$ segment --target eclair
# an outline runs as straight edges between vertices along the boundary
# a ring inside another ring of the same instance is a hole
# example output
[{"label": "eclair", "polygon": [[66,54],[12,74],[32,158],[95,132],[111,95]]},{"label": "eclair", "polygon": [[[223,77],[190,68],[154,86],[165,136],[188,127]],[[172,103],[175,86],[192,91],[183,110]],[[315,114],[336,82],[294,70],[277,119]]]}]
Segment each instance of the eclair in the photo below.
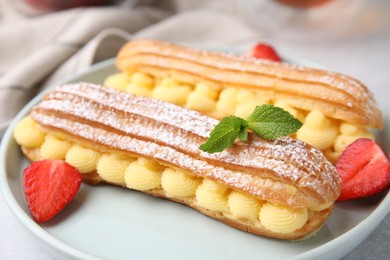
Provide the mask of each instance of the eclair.
[{"label": "eclair", "polygon": [[346,146],[358,138],[375,138],[368,128],[382,128],[383,124],[381,113],[373,96],[366,86],[357,80],[338,73],[279,62],[275,62],[247,57],[200,50],[164,42],[149,40],[136,40],[128,43],[119,52],[116,59],[116,65],[120,72],[107,78],[105,85],[138,95],[159,99],[192,109],[218,119],[228,115],[234,115],[245,118],[256,106],[264,104],[272,104],[286,110],[304,123],[303,127],[296,133],[295,137],[322,150],[331,161],[335,162]]},{"label": "eclair", "polygon": [[273,140],[264,140],[252,133],[248,133],[248,142],[238,141],[234,143],[233,147],[219,153],[209,154],[198,149],[203,144],[219,121],[202,113],[175,105],[171,103],[147,97],[138,96],[102,86],[85,83],[78,83],[59,86],[44,96],[43,100],[32,109],[29,114],[18,123],[14,130],[14,137],[24,153],[31,160],[52,159],[64,160],[79,170],[86,182],[93,184],[103,182],[124,187],[184,204],[208,216],[240,230],[269,237],[288,240],[302,240],[314,235],[322,226],[332,211],[334,203],[339,195],[341,183],[335,168],[317,148],[291,137],[284,137]]}]

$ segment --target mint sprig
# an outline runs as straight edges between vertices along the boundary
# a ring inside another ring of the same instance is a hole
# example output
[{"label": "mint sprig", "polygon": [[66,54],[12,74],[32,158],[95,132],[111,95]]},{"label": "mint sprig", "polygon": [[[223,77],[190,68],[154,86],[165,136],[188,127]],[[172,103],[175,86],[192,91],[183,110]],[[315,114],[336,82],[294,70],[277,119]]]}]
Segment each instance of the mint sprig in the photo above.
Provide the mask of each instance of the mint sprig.
[{"label": "mint sprig", "polygon": [[225,149],[232,147],[233,143],[237,137],[241,140],[246,141],[247,139],[248,126],[247,122],[243,119],[239,117],[233,116],[223,117],[219,124],[217,124],[211,133],[210,136],[205,143],[200,146],[200,149],[209,153],[221,152]]},{"label": "mint sprig", "polygon": [[281,108],[266,104],[267,105],[257,106],[250,116],[246,120],[248,124],[249,129],[256,133],[256,134],[264,139],[269,140],[275,139],[284,136],[289,135],[296,132],[302,125],[302,123],[288,112]]},{"label": "mint sprig", "polygon": [[199,147],[203,152],[214,153],[223,151],[225,149],[232,147],[237,137],[243,141],[247,141],[248,137],[248,129],[251,130],[263,139],[270,140],[291,134],[297,131],[302,125],[302,123],[288,112],[281,108],[266,104],[267,105],[257,106],[249,117],[245,119],[239,117],[233,116],[224,117],[214,128],[206,142]]}]

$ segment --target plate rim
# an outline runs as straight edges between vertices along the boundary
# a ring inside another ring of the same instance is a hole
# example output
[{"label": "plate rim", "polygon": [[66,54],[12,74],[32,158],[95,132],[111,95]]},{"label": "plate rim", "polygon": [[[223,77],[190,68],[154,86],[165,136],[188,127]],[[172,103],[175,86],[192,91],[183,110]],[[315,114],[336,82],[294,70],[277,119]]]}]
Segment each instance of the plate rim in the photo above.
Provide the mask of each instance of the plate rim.
[{"label": "plate rim", "polygon": [[65,255],[73,258],[91,260],[99,259],[92,255],[75,248],[60,240],[46,231],[40,226],[29,216],[22,209],[12,194],[11,188],[8,184],[6,169],[6,151],[13,140],[13,130],[17,122],[36,104],[41,100],[44,95],[56,86],[61,84],[65,84],[84,75],[89,74],[109,66],[113,66],[115,62],[115,58],[111,58],[106,60],[102,61],[84,69],[77,73],[69,76],[55,84],[51,85],[28,102],[17,114],[12,120],[5,132],[1,140],[0,153],[0,175],[1,179],[0,186],[7,205],[22,225],[28,229],[31,233],[39,238],[41,243],[47,243],[54,248],[60,250]]},{"label": "plate rim", "polygon": [[[78,78],[105,68],[115,65],[115,58],[111,58],[95,64],[82,70],[78,73],[67,77],[56,84],[52,85],[37,95],[20,110],[9,125],[1,141],[0,154],[0,187],[4,196],[6,203],[16,217],[31,233],[39,238],[41,243],[46,243],[54,249],[58,250],[65,256],[80,259],[99,259],[97,257],[71,246],[52,235],[39,225],[29,216],[22,209],[12,194],[7,178],[6,167],[6,152],[13,139],[13,130],[16,124],[35,104],[39,102],[44,94],[56,86],[61,84],[65,84]],[[342,252],[342,256],[353,250],[357,246],[379,225],[390,211],[390,191],[384,191],[386,192],[378,206],[364,219],[352,228],[341,235],[321,245],[292,257],[292,259],[311,259],[323,256],[333,250],[337,252]],[[285,56],[287,61],[301,65],[322,68],[324,67],[313,62],[300,58],[292,56]],[[340,245],[343,246],[348,240],[350,245],[353,239],[351,250],[339,249]]]}]

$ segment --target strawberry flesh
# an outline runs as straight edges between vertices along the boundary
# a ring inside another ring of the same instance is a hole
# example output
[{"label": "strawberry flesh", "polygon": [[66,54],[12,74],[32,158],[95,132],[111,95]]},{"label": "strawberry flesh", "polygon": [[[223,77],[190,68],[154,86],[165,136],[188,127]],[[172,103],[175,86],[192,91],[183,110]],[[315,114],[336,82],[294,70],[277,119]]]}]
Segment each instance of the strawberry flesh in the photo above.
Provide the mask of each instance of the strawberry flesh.
[{"label": "strawberry flesh", "polygon": [[370,139],[365,138],[361,138],[349,145],[344,151],[340,157],[336,165],[337,170],[342,181],[342,186],[341,193],[338,199],[340,201],[362,198],[374,195],[384,190],[390,186],[390,160],[388,156],[376,142]]},{"label": "strawberry flesh", "polygon": [[278,62],[282,61],[282,60],[277,53],[274,48],[270,45],[263,43],[258,43],[245,55],[253,57],[260,59],[266,59]]},{"label": "strawberry flesh", "polygon": [[44,222],[49,220],[59,213],[66,205],[70,203],[76,194],[80,187],[82,178],[80,173],[75,168],[64,161],[58,160],[42,160],[33,163],[24,170],[23,175],[23,187],[28,207],[34,219],[38,222]]}]

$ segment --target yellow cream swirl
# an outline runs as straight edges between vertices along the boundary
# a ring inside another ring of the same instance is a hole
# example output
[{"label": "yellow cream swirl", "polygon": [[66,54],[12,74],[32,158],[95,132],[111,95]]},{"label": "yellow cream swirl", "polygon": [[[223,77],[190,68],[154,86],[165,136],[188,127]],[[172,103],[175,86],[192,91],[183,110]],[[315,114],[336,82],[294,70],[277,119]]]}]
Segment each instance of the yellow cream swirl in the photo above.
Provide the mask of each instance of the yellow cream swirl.
[{"label": "yellow cream swirl", "polygon": [[150,159],[140,158],[138,160],[129,164],[125,171],[124,176],[125,183],[127,187],[133,189],[142,191],[145,190],[149,190],[159,188],[161,187],[161,178],[164,167],[159,164],[155,161]]},{"label": "yellow cream swirl", "polygon": [[125,186],[124,174],[129,164],[135,160],[127,156],[124,156],[113,153],[109,154],[105,154],[101,155],[97,164],[97,172],[101,178],[105,181],[123,186]]},{"label": "yellow cream swirl", "polygon": [[200,112],[206,113],[210,113],[215,111],[216,107],[216,102],[217,92],[205,84],[201,83],[196,85],[195,90],[190,93],[187,98],[187,100],[186,107]]},{"label": "yellow cream swirl", "polygon": [[297,138],[312,145],[317,148],[323,150],[332,147],[338,135],[338,127],[336,123],[332,120],[326,117],[319,111],[313,111],[308,114],[306,118],[303,126],[298,130],[297,134]]},{"label": "yellow cream swirl", "polygon": [[96,170],[97,163],[99,159],[100,155],[100,153],[91,149],[80,146],[76,144],[74,144],[69,150],[66,155],[65,157],[65,161],[76,168],[77,168],[80,173],[87,173],[92,172]]},{"label": "yellow cream swirl", "polygon": [[334,146],[334,150],[337,152],[341,152],[350,144],[356,140],[360,138],[367,138],[374,139],[374,136],[369,130],[350,123],[342,122],[344,123],[341,123],[339,128],[341,133],[337,138],[335,141]]},{"label": "yellow cream swirl", "polygon": [[161,84],[155,87],[152,92],[152,96],[153,98],[162,100],[168,102],[183,106],[186,102],[188,96],[192,90],[191,86],[186,85],[182,85],[170,78],[165,78],[161,83]]},{"label": "yellow cream swirl", "polygon": [[130,81],[129,76],[127,73],[118,73],[111,75],[105,79],[104,85],[110,88],[119,89],[117,90],[125,91],[126,86],[128,85]]},{"label": "yellow cream swirl", "polygon": [[233,191],[229,194],[228,199],[228,205],[233,216],[233,217],[237,219],[242,218],[246,218],[252,220],[257,220],[259,216],[259,212],[263,202],[257,199],[252,196],[249,196],[241,192],[235,191]]},{"label": "yellow cream swirl", "polygon": [[67,153],[72,146],[72,143],[68,141],[63,140],[59,138],[49,134],[50,135],[46,135],[45,140],[42,145],[40,149],[40,153],[42,157],[42,158],[49,159],[57,159],[61,160],[65,159],[65,157]]},{"label": "yellow cream swirl", "polygon": [[204,179],[202,183],[196,191],[196,198],[197,202],[200,206],[210,210],[218,211],[228,213],[229,209],[227,201],[228,201],[229,189],[223,185],[213,181],[206,179]]},{"label": "yellow cream swirl", "polygon": [[235,115],[239,117],[246,118],[253,112],[256,107],[256,106],[260,106],[268,103],[269,99],[267,96],[262,96],[256,95],[253,91],[247,90],[239,90],[236,94],[236,106],[234,114]]},{"label": "yellow cream swirl", "polygon": [[128,84],[130,85],[127,85],[124,91],[128,93],[131,93],[138,96],[143,96],[150,97],[152,92],[152,89],[146,88],[138,85],[132,84]]},{"label": "yellow cream swirl", "polygon": [[249,101],[256,100],[256,97],[254,93],[248,90],[239,90],[236,95],[236,102],[239,106],[239,104],[244,104],[248,102]]},{"label": "yellow cream swirl", "polygon": [[255,100],[250,100],[245,103],[239,104],[238,104],[234,113],[234,115],[242,118],[246,118],[253,112],[257,105],[258,106],[263,104],[259,104],[259,102]]},{"label": "yellow cream swirl", "polygon": [[276,101],[274,105],[274,106],[279,107],[285,110],[291,114],[293,116],[302,122],[306,121],[305,120],[305,115],[300,111],[296,109],[285,103],[278,101]]},{"label": "yellow cream swirl", "polygon": [[238,90],[234,88],[229,88],[222,90],[222,91],[219,96],[219,98],[217,102],[217,111],[224,115],[230,115],[234,114],[236,107],[236,96],[238,92]]},{"label": "yellow cream swirl", "polygon": [[13,134],[14,137],[17,143],[22,146],[28,148],[37,148],[41,146],[45,139],[45,135],[37,126],[34,120],[29,116],[25,117],[17,123],[14,129]]},{"label": "yellow cream swirl", "polygon": [[137,72],[132,75],[130,79],[130,83],[125,89],[126,92],[134,94],[138,96],[145,96],[149,97],[152,95],[152,91],[154,86],[154,78],[144,73]]},{"label": "yellow cream swirl", "polygon": [[161,182],[162,186],[168,197],[176,197],[181,198],[194,196],[197,188],[201,181],[200,179],[193,176],[180,170],[176,170],[171,168],[166,168],[162,174],[162,178]]},{"label": "yellow cream swirl", "polygon": [[267,202],[261,207],[259,217],[261,224],[267,229],[273,232],[278,233],[291,233],[300,228],[304,226],[308,219],[308,212],[306,208],[294,208],[286,206],[279,205],[275,205]]},{"label": "yellow cream swirl", "polygon": [[236,106],[234,114],[235,115],[239,117],[246,118],[253,112],[256,107],[257,106],[261,106],[261,105],[269,103],[270,99],[270,97],[266,95],[263,96],[257,95],[252,91],[248,90],[239,90],[236,95]]},{"label": "yellow cream swirl", "polygon": [[147,88],[153,88],[154,86],[154,78],[146,73],[136,72],[131,76],[130,81],[130,83],[133,84]]},{"label": "yellow cream swirl", "polygon": [[205,96],[212,100],[216,101],[218,97],[218,91],[208,85],[209,84],[203,83],[197,83],[195,87],[195,91],[203,96]]}]

